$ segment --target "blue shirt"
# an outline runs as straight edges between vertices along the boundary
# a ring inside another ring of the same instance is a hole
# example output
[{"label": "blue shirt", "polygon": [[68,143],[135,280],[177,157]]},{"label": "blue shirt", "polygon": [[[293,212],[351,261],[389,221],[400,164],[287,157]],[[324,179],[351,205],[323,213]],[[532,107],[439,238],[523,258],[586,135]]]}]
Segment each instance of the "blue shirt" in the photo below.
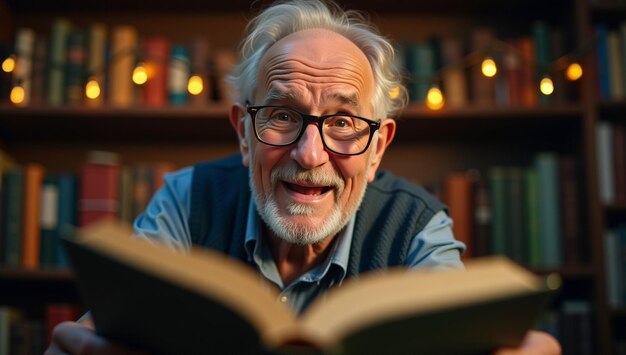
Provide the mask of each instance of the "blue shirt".
[{"label": "blue shirt", "polygon": [[[262,224],[253,199],[250,199],[244,246],[250,264],[254,264],[261,275],[280,289],[279,301],[289,303],[296,311],[301,312],[315,299],[332,286],[341,284],[345,277],[355,221],[355,217],[351,218],[345,228],[338,234],[327,259],[321,264],[308,271],[287,286],[283,283],[266,242],[262,235]],[[153,197],[146,209],[134,222],[135,233],[139,236],[143,236],[180,250],[188,250],[192,244],[188,223],[191,200],[191,186],[194,167],[188,167],[165,176],[164,185]],[[409,248],[406,265],[410,268],[431,268],[442,269],[463,267],[460,256],[466,246],[454,239],[452,231],[452,221],[445,212],[441,211],[434,215],[424,229],[414,237]]]}]

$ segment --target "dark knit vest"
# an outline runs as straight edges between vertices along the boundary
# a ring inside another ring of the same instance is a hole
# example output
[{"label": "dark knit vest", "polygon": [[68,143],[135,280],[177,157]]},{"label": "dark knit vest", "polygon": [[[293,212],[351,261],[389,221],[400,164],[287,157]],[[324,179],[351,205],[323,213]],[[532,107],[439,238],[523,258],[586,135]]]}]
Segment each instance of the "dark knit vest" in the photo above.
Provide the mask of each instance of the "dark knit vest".
[{"label": "dark knit vest", "polygon": [[[365,196],[356,216],[354,233],[349,258],[347,276],[354,276],[367,271],[405,264],[410,243],[417,233],[423,229],[435,213],[446,207],[423,189],[387,172],[378,172],[374,182],[368,185]],[[194,166],[191,195],[191,207],[189,224],[192,241],[196,244],[220,251],[244,261],[247,259],[244,247],[244,243],[250,195],[248,169],[241,164],[241,155],[234,155],[218,161],[200,163]]]}]

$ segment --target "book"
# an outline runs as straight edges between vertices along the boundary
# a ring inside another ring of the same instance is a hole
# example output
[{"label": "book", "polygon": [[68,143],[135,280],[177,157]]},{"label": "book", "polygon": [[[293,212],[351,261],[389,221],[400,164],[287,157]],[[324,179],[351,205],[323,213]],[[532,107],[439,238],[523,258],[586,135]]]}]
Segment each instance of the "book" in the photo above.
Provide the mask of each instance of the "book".
[{"label": "book", "polygon": [[47,100],[49,105],[58,106],[63,104],[65,100],[65,86],[64,82],[67,51],[67,41],[71,26],[70,22],[67,19],[59,18],[53,22],[51,31],[49,47],[48,79],[47,82]]},{"label": "book", "polygon": [[13,78],[14,84],[22,87],[24,91],[23,101],[19,102],[18,105],[24,106],[28,106],[30,103],[32,83],[32,74],[33,60],[35,41],[35,31],[29,28],[21,28],[17,30],[15,42],[16,60],[15,70]]},{"label": "book", "polygon": [[547,268],[554,268],[562,266],[562,243],[561,216],[562,212],[560,206],[560,186],[562,182],[559,179],[559,175],[558,156],[552,152],[538,152],[534,159],[534,165],[537,170],[539,180],[539,208],[541,216],[540,225],[540,240],[542,241],[543,259],[543,266]]},{"label": "book", "polygon": [[558,276],[539,277],[503,258],[478,259],[467,263],[466,270],[448,271],[408,271],[402,268],[361,275],[358,279],[347,281],[313,303],[303,315],[298,317],[283,303],[279,302],[278,292],[263,281],[253,269],[216,252],[205,249],[192,249],[189,254],[183,254],[144,239],[129,237],[131,229],[107,220],[82,229],[74,236],[65,240],[84,303],[91,311],[97,333],[107,338],[155,353],[206,353],[217,349],[234,353],[253,353],[282,351],[298,348],[314,349],[319,352],[364,353],[391,353],[402,350],[414,353],[477,353],[504,346],[517,346],[560,282]]},{"label": "book", "polygon": [[108,102],[111,106],[118,107],[129,107],[135,105],[135,98],[134,85],[132,79],[133,70],[136,63],[136,57],[135,53],[137,48],[138,38],[137,30],[132,26],[119,25],[114,27],[111,32],[111,42],[110,46],[111,54],[108,61]]},{"label": "book", "polygon": [[41,199],[43,180],[45,173],[45,168],[41,165],[37,163],[29,163],[24,165],[23,215],[22,223],[21,254],[21,267],[28,269],[38,269],[40,265],[41,232],[40,228],[41,218]]},{"label": "book", "polygon": [[143,46],[144,64],[148,71],[149,75],[149,80],[143,86],[143,94],[142,103],[147,106],[160,107],[167,105],[168,101],[167,95],[168,65],[169,62],[170,42],[167,38],[154,36],[148,38],[143,41]]},{"label": "book", "polygon": [[449,214],[454,222],[453,227],[453,232],[456,239],[464,243],[466,247],[463,257],[465,259],[470,258],[474,255],[473,236],[473,211],[472,180],[472,176],[466,172],[452,172],[446,175],[445,182],[445,202],[448,207]]},{"label": "book", "polygon": [[24,171],[22,167],[18,166],[6,172],[3,179],[3,199],[2,204],[3,208],[2,213],[3,244],[2,245],[3,257],[2,259],[4,266],[15,268],[20,267],[21,253],[22,226],[23,210],[24,202],[23,198],[24,186]]},{"label": "book", "polygon": [[[88,34],[87,56],[86,67],[86,73],[88,76],[88,80],[96,80],[101,88],[105,88],[105,68],[107,39],[107,29],[105,25],[101,23],[94,23],[89,27]],[[92,98],[86,101],[86,105],[90,107],[99,107],[104,105],[104,96],[102,93],[96,98]]]},{"label": "book", "polygon": [[179,45],[174,45],[171,47],[167,75],[167,88],[169,103],[174,106],[186,104],[188,99],[187,85],[190,73],[189,52],[186,46]]},{"label": "book", "polygon": [[80,175],[80,183],[78,213],[78,222],[81,227],[101,218],[108,217],[115,217],[118,211],[119,159],[116,153],[100,151],[91,151],[87,161],[82,167]]}]

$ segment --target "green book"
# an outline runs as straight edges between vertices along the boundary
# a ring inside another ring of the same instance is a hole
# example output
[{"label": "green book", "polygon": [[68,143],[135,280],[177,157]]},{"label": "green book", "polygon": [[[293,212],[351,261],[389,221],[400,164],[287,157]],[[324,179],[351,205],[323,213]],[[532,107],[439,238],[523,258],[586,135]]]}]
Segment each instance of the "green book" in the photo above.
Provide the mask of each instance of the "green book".
[{"label": "green book", "polygon": [[524,173],[524,200],[526,227],[527,261],[527,265],[533,268],[539,268],[543,266],[543,255],[541,237],[541,228],[540,221],[541,219],[539,195],[539,178],[537,170],[532,167],[526,169]]},{"label": "green book", "polygon": [[541,219],[541,236],[544,266],[550,268],[556,268],[562,266],[562,248],[560,223],[561,223],[559,176],[558,159],[557,154],[550,152],[539,152],[535,158],[535,165],[539,178],[539,204]]},{"label": "green book", "polygon": [[48,77],[48,104],[55,106],[62,105],[65,100],[65,67],[67,52],[67,39],[71,26],[69,21],[65,19],[60,18],[55,20],[52,26],[50,39],[49,50]]}]

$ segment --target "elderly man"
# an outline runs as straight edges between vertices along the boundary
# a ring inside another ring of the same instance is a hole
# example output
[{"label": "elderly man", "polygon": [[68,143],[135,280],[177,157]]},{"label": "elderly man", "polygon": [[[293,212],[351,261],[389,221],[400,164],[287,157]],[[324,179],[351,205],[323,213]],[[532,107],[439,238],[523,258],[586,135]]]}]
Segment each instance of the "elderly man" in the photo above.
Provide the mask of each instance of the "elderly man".
[{"label": "elderly man", "polygon": [[[281,290],[281,300],[300,312],[316,297],[330,288],[339,286],[344,279],[366,271],[404,264],[412,268],[460,268],[463,244],[454,239],[444,205],[420,188],[390,174],[377,172],[385,151],[395,136],[396,124],[391,117],[406,104],[405,95],[392,100],[387,93],[393,88],[402,88],[393,60],[394,50],[388,42],[353,13],[345,13],[333,5],[315,1],[291,1],[270,6],[252,21],[242,44],[240,61],[230,78],[235,103],[230,110],[230,120],[238,135],[240,155],[187,168],[168,176],[164,187],[155,196],[145,212],[135,222],[136,235],[158,240],[175,248],[186,249],[193,243],[216,249],[246,262]],[[57,327],[48,353],[92,351],[121,351],[118,345],[112,344],[94,334],[89,316],[78,323],[64,323]],[[521,352],[559,354],[558,344],[546,334],[531,331],[520,349],[501,350],[501,354]]]}]

